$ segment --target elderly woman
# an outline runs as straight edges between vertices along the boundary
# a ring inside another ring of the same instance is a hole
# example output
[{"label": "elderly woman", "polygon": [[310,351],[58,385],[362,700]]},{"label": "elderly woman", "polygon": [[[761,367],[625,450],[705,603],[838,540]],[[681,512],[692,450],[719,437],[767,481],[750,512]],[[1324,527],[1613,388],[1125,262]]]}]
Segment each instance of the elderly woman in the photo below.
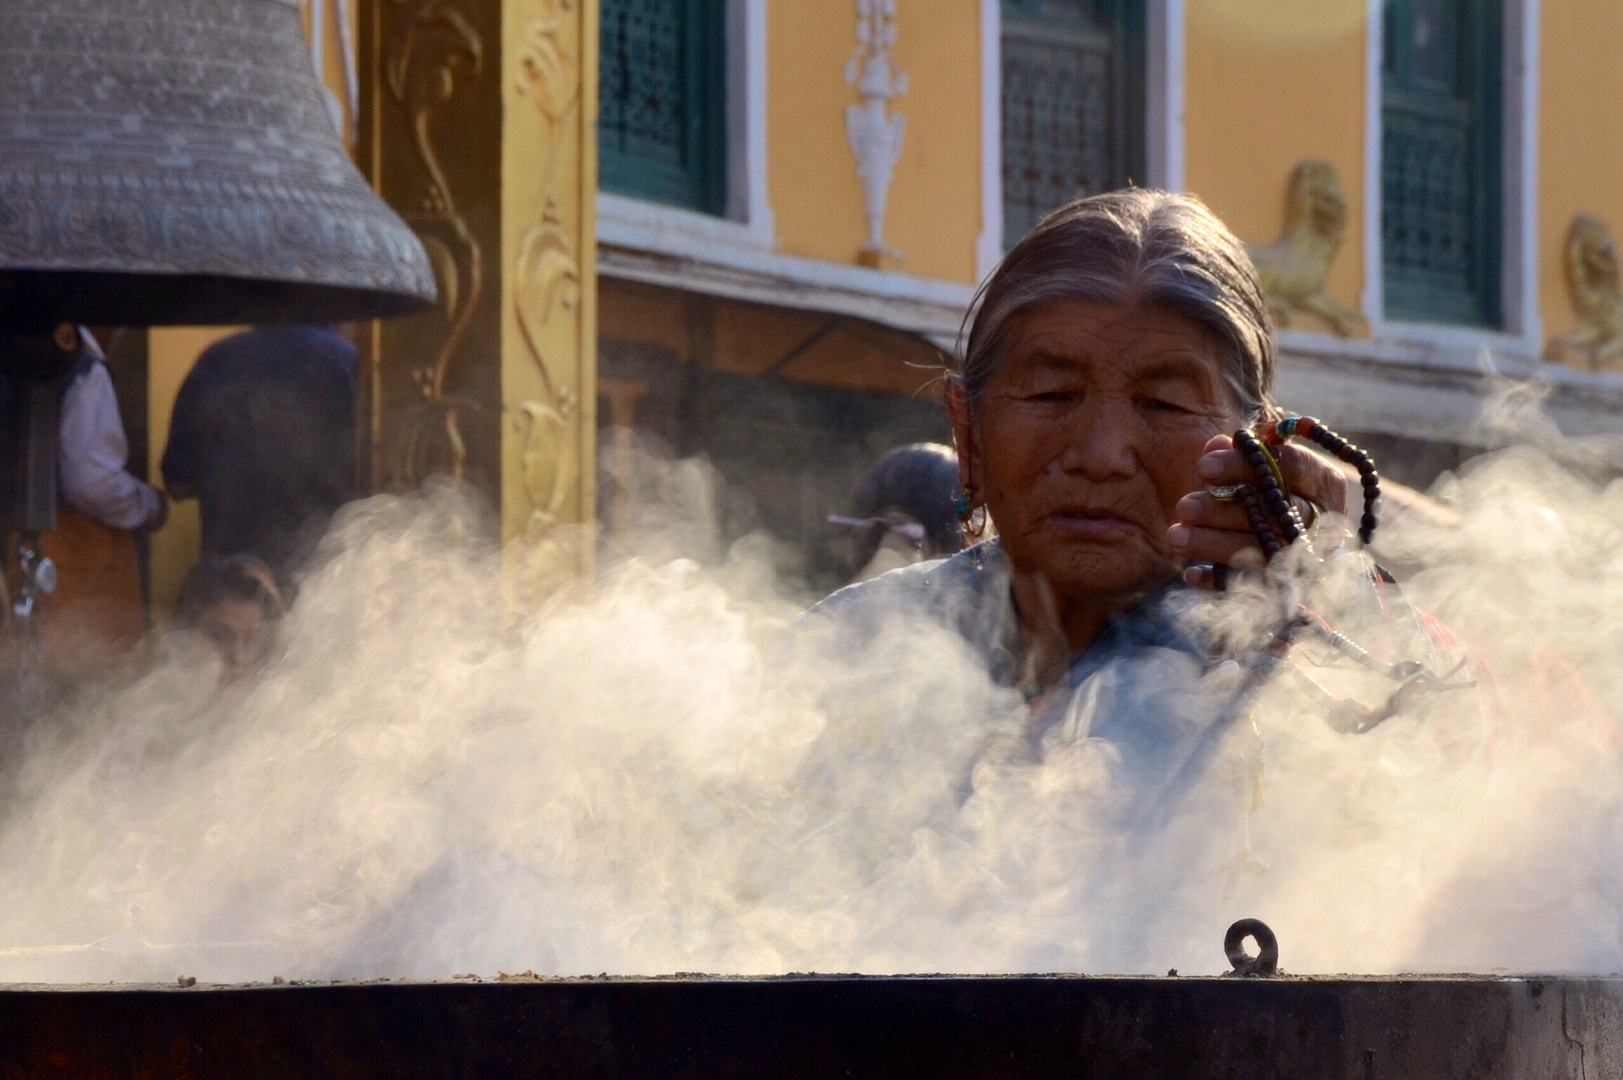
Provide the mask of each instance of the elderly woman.
[{"label": "elderly woman", "polygon": [[[1210,487],[1254,481],[1248,465],[1230,441],[1237,428],[1279,415],[1270,399],[1275,353],[1265,298],[1244,247],[1204,205],[1192,197],[1148,190],[1125,190],[1079,200],[1053,212],[1011,250],[980,292],[961,364],[947,386],[969,533],[994,525],[996,535],[946,560],[894,571],[835,593],[812,611],[842,627],[835,637],[870,654],[883,625],[902,617],[947,627],[968,644],[993,684],[1022,692],[1038,722],[1024,734],[1034,741],[1063,720],[1120,745],[1130,770],[1163,785],[1188,766],[1203,731],[1233,699],[1233,692],[1193,693],[1217,664],[1191,616],[1214,583],[1214,567],[1260,568],[1264,559],[1241,506],[1215,498]],[[1344,474],[1316,455],[1286,446],[1279,453],[1283,472],[1306,511],[1345,513],[1348,491]],[[1080,712],[1073,693],[1092,680],[1095,691]]]}]

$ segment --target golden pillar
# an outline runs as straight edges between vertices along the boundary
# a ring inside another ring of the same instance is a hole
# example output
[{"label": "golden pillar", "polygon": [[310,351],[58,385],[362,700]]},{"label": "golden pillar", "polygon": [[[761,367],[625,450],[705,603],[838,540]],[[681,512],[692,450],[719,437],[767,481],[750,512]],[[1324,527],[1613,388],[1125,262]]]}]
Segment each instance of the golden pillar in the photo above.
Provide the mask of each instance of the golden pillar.
[{"label": "golden pillar", "polygon": [[498,502],[503,536],[530,580],[586,572],[592,545],[561,526],[594,520],[595,384],[595,233],[598,0],[368,0],[362,10],[360,158],[372,181],[421,236],[436,270],[440,303],[428,314],[372,325],[366,351],[366,447],[372,484],[379,490],[412,488],[433,473],[446,473],[476,484]]}]

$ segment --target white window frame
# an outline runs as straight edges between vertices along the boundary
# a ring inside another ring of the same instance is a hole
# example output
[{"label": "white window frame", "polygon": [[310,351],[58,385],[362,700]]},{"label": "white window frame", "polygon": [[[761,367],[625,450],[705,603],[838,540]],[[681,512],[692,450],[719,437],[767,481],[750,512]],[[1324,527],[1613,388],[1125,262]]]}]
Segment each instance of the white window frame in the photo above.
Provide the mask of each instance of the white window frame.
[{"label": "white window frame", "polygon": [[1153,0],[1149,6],[1146,30],[1147,63],[1146,68],[1147,182],[1150,186],[1173,192],[1185,191],[1185,87],[1186,83],[1185,0]]},{"label": "white window frame", "polygon": [[728,217],[712,216],[599,190],[597,200],[600,275],[739,300],[862,318],[922,335],[948,350],[953,346],[974,286],[963,283],[786,254],[778,251],[767,187],[767,0],[728,0]]},{"label": "white window frame", "polygon": [[[1147,184],[1173,192],[1185,189],[1185,0],[1150,0],[1146,22],[1146,100],[1145,104]],[[982,159],[981,163],[982,229],[977,238],[977,278],[983,281],[995,269],[1004,252],[1001,116],[1001,0],[981,0],[980,13],[982,103],[981,107]]]},{"label": "white window frame", "polygon": [[998,264],[1004,252],[1003,237],[1004,229],[1002,175],[1001,86],[1001,0],[980,0],[981,162],[981,208],[982,226],[976,242],[976,282],[984,282]]},{"label": "white window frame", "polygon": [[1538,304],[1537,207],[1539,39],[1540,0],[1505,0],[1504,19],[1503,206],[1502,284],[1506,329],[1494,330],[1391,319],[1385,317],[1384,274],[1381,234],[1382,202],[1382,114],[1383,0],[1368,0],[1366,55],[1364,175],[1364,287],[1360,303],[1375,341],[1428,346],[1428,363],[1469,369],[1480,369],[1484,354],[1535,364],[1542,352],[1543,333]]},{"label": "white window frame", "polygon": [[597,197],[598,233],[600,243],[678,255],[692,255],[719,248],[770,252],[775,242],[773,216],[767,193],[766,112],[767,0],[728,0],[726,11],[726,145],[727,199],[725,214],[718,216],[599,190]]}]

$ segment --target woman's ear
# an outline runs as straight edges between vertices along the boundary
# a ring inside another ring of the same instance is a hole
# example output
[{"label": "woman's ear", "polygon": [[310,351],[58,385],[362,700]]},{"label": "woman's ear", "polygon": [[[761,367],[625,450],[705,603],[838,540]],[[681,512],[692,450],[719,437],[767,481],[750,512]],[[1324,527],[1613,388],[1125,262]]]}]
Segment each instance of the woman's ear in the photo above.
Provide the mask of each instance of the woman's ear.
[{"label": "woman's ear", "polygon": [[976,489],[979,469],[979,453],[975,435],[972,410],[962,383],[956,378],[950,378],[946,385],[946,405],[953,429],[955,446],[958,455],[960,487],[967,493]]}]

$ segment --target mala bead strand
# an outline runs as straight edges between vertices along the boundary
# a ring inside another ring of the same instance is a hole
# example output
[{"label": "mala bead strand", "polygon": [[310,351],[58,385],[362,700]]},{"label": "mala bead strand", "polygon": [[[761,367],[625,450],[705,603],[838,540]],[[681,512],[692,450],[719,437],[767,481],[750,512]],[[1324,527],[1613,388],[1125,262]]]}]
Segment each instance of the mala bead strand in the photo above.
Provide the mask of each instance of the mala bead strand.
[{"label": "mala bead strand", "polygon": [[1289,498],[1281,483],[1282,474],[1268,449],[1248,430],[1242,429],[1234,435],[1235,445],[1246,459],[1257,479],[1256,493],[1263,508],[1279,525],[1280,537],[1285,545],[1293,544],[1305,531],[1305,525]]},{"label": "mala bead strand", "polygon": [[1358,471],[1363,492],[1363,510],[1358,532],[1361,543],[1366,547],[1370,544],[1378,523],[1375,511],[1379,495],[1379,475],[1369,453],[1315,421],[1311,426],[1306,436],[1339,459],[1351,465]]},{"label": "mala bead strand", "polygon": [[1358,472],[1363,495],[1363,508],[1357,532],[1361,543],[1368,547],[1378,524],[1376,509],[1380,494],[1378,473],[1370,454],[1325,426],[1312,416],[1286,417],[1274,423],[1263,425],[1262,432],[1265,442],[1282,443],[1292,437],[1309,439],[1342,461],[1354,467]]},{"label": "mala bead strand", "polygon": [[1250,525],[1267,560],[1271,562],[1282,553],[1283,548],[1270,523],[1256,489],[1249,485],[1243,484],[1238,486],[1236,493],[1246,514]]}]

